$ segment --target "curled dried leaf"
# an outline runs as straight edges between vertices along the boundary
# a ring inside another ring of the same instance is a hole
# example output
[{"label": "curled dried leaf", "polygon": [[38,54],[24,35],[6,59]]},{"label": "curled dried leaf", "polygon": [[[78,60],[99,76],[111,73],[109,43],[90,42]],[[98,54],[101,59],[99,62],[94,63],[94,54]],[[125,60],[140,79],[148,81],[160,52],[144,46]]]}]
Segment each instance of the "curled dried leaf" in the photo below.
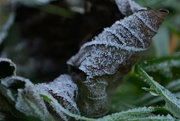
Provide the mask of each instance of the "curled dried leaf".
[{"label": "curled dried leaf", "polygon": [[114,74],[120,66],[124,65],[126,60],[130,59],[133,54],[137,51],[141,51],[145,50],[150,46],[152,37],[155,35],[160,25],[163,21],[166,15],[167,15],[167,11],[163,10],[161,10],[157,11],[152,9],[148,9],[146,10],[142,10],[127,17],[122,20],[117,21],[109,28],[105,28],[103,32],[101,33],[91,41],[87,43],[84,44],[80,49],[78,53],[67,61],[68,64],[74,66],[87,74],[87,75],[92,77],[97,76],[101,76],[107,74]]},{"label": "curled dried leaf", "polygon": [[[60,76],[53,81],[49,83],[44,83],[36,85],[36,87],[40,90],[44,90],[45,94],[48,95],[52,95],[53,98],[57,100],[57,102],[63,106],[66,109],[75,114],[80,114],[79,110],[76,104],[75,100],[77,97],[77,85],[73,82],[71,77],[68,75],[65,74]],[[57,117],[63,119],[63,120],[67,120],[68,118],[62,111],[56,110],[56,108],[50,103],[52,102],[46,102],[47,106],[48,109],[50,113],[56,114]]]},{"label": "curled dried leaf", "polygon": [[147,9],[145,10],[141,10],[127,17],[122,20],[117,21],[109,28],[105,28],[103,32],[101,33],[91,41],[86,43],[80,48],[79,52],[68,60],[66,64],[73,66],[82,71],[87,75],[85,81],[81,78],[76,78],[74,79],[78,86],[79,92],[79,97],[77,103],[80,110],[82,114],[91,117],[96,117],[104,115],[108,111],[109,99],[107,92],[114,82],[124,74],[128,72],[129,65],[131,65],[131,61],[134,54],[139,51],[143,51],[150,47],[151,42],[152,38],[156,33],[159,27],[163,21],[168,12],[169,11],[163,10],[159,10],[159,11],[151,9]]}]

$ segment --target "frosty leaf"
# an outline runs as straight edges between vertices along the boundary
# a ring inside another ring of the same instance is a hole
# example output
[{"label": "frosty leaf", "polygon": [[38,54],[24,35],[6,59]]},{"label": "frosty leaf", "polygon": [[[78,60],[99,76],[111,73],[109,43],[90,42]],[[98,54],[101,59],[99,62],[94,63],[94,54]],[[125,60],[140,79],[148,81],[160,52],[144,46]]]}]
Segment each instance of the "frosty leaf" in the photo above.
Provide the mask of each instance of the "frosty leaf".
[{"label": "frosty leaf", "polygon": [[39,95],[38,90],[34,84],[33,84],[27,79],[26,79],[19,77],[13,77],[17,80],[18,79],[20,81],[25,82],[25,86],[24,88],[20,88],[16,91],[18,91],[17,96],[17,98],[15,102],[16,103],[15,105],[16,109],[22,112],[28,116],[33,116],[38,117],[42,120],[49,121],[47,120],[52,120],[52,121],[54,120],[50,114],[49,113],[44,102]]},{"label": "frosty leaf", "polygon": [[115,0],[116,3],[120,11],[123,15],[128,16],[140,10],[144,10],[143,9],[145,10],[147,8],[144,8],[135,3],[134,1],[130,0]]},{"label": "frosty leaf", "polygon": [[0,58],[0,82],[2,78],[5,78],[10,76],[15,75],[16,70],[16,66],[15,65],[10,59],[4,58]]},{"label": "frosty leaf", "polygon": [[85,117],[75,114],[74,114],[68,110],[66,109],[59,103],[58,102],[52,95],[45,93],[47,92],[42,92],[42,94],[47,96],[50,100],[53,100],[47,104],[51,105],[54,110],[55,112],[56,110],[56,114],[57,112],[60,117],[61,115],[60,119],[62,119],[66,121],[67,119],[68,121],[68,117],[72,117],[76,119],[77,120],[93,121],[95,120],[90,118]]},{"label": "frosty leaf", "polygon": [[130,120],[134,118],[141,118],[145,117],[144,118],[151,115],[154,115],[150,113],[157,111],[156,110],[156,108],[150,107],[144,107],[140,108],[137,108],[125,111],[119,112],[120,113],[116,113],[109,115],[102,117],[104,118],[99,118],[98,121],[110,121],[108,120],[113,121],[126,120]]},{"label": "frosty leaf", "polygon": [[9,0],[0,0],[0,44],[1,44],[7,35],[7,32],[9,28],[12,24],[14,20],[15,16],[13,12],[9,6],[8,8]]},{"label": "frosty leaf", "polygon": [[170,115],[165,116],[163,115],[157,115],[159,116],[154,116],[140,117],[130,118],[129,121],[175,121],[177,120]]},{"label": "frosty leaf", "polygon": [[155,35],[160,25],[163,21],[168,12],[165,10],[161,10],[157,11],[152,9],[147,9],[149,10],[142,10],[127,17],[122,20],[117,21],[109,28],[103,29],[105,30],[101,33],[91,41],[84,44],[80,49],[78,53],[67,61],[68,64],[74,66],[79,69],[86,73],[87,75],[92,77],[97,76],[101,76],[107,74],[114,74],[120,66],[124,65],[131,57],[136,51],[142,51],[146,49],[150,46],[152,37]]},{"label": "frosty leaf", "polygon": [[136,68],[136,70],[140,77],[152,87],[150,88],[155,90],[153,91],[156,91],[157,95],[158,94],[165,100],[166,104],[166,108],[175,116],[179,118],[180,118],[180,100],[173,94],[168,90],[166,89],[155,81],[154,82],[153,78],[148,75],[142,68],[137,65]]},{"label": "frosty leaf", "polygon": [[62,116],[61,119],[66,120],[64,121],[68,120],[67,116],[70,117],[72,117],[76,119],[77,120],[93,121],[95,120],[90,118],[85,117],[75,114],[74,114],[68,110],[64,108],[61,104],[58,103],[57,99],[56,99],[50,94],[46,92],[41,90],[42,95],[44,95],[48,97],[51,101],[52,102],[47,103],[52,106],[54,110],[58,113],[58,115]]},{"label": "frosty leaf", "polygon": [[[103,32],[101,33],[91,41],[86,43],[82,45],[78,53],[72,57],[66,63],[73,66],[82,71],[86,74],[86,79],[78,78],[80,77],[75,77],[74,79],[78,86],[79,90],[79,97],[77,101],[78,106],[82,114],[83,115],[93,117],[98,117],[108,112],[109,107],[109,100],[107,92],[107,84],[109,88],[113,83],[115,81],[128,71],[129,66],[131,65],[131,61],[135,52],[146,50],[150,46],[152,37],[155,35],[160,25],[163,21],[168,12],[165,10],[161,10],[157,11],[152,9],[148,9],[146,10],[142,10],[135,13],[127,17],[122,20],[117,21],[109,28],[105,28]],[[118,77],[114,76],[112,75],[117,73]]]},{"label": "frosty leaf", "polygon": [[[79,109],[78,109],[75,101],[77,94],[77,87],[75,83],[74,83],[69,75],[61,75],[61,76],[57,78],[53,81],[47,84],[44,83],[36,85],[36,87],[38,90],[40,94],[40,96],[47,97],[48,99],[48,101],[46,101],[46,98],[44,99],[49,106],[48,110],[54,110],[59,116],[59,118],[61,118],[65,120],[67,119],[67,117],[60,109],[56,107],[57,104],[55,105],[54,103],[58,103],[62,105],[63,107],[71,112],[76,114],[80,114]],[[56,101],[55,102],[53,98],[53,100],[49,97],[52,97],[56,99]],[[50,100],[52,101],[49,101]]]},{"label": "frosty leaf", "polygon": [[[26,116],[30,116],[37,117],[41,119],[46,121],[51,120],[52,120],[52,116],[50,115],[49,114],[46,108],[46,106],[43,101],[39,95],[39,94],[33,83],[32,83],[27,79],[21,77],[15,76],[11,76],[3,79],[1,79],[0,90],[1,94],[3,94],[9,101],[14,103],[12,103],[17,110],[25,114]],[[11,112],[15,112],[14,111],[9,108],[10,113]]]}]

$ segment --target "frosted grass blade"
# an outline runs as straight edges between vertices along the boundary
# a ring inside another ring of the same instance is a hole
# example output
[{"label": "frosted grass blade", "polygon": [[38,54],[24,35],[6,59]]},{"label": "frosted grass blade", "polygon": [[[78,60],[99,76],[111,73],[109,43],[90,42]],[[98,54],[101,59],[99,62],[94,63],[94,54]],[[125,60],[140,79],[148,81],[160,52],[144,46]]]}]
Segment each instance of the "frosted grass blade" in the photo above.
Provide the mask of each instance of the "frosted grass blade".
[{"label": "frosted grass blade", "polygon": [[155,81],[154,82],[153,78],[148,75],[141,67],[137,65],[135,71],[136,69],[137,73],[140,77],[141,78],[152,87],[150,88],[152,89],[164,99],[166,103],[166,108],[175,116],[179,118],[180,118],[180,100],[173,94],[168,90]]}]

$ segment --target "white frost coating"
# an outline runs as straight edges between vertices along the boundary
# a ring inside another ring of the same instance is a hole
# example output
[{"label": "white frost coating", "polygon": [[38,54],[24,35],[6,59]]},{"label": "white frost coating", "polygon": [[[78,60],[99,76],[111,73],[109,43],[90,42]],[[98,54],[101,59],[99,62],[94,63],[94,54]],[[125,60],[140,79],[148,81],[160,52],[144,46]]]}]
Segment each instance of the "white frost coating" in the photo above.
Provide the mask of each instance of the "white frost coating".
[{"label": "white frost coating", "polygon": [[[61,109],[64,109],[61,105],[57,100],[58,99],[56,99],[48,92],[49,91],[45,89],[47,88],[43,88],[47,85],[45,84],[40,84],[36,85],[37,87],[38,89],[39,87],[39,94],[41,94],[46,96],[53,101],[48,103],[52,106],[52,107],[55,112],[65,121],[69,120],[68,119],[66,115],[65,115],[63,110]],[[63,108],[58,108],[61,107]]]},{"label": "white frost coating", "polygon": [[111,120],[115,121],[122,120],[131,120],[133,118],[143,116],[147,116],[147,114],[151,114],[149,113],[156,111],[156,109],[152,107],[141,107],[143,108],[139,108],[131,109],[126,111],[122,111],[118,113],[113,113],[115,114],[105,116],[102,118],[101,118],[98,120],[96,121]]},{"label": "white frost coating", "polygon": [[147,9],[138,5],[138,4],[131,0],[115,0],[116,3],[120,11],[123,15],[128,16],[140,10],[144,10]]},{"label": "white frost coating", "polygon": [[42,121],[47,121],[51,120],[54,121],[52,117],[49,113],[44,102],[40,96],[39,96],[40,94],[38,88],[27,79],[25,79],[21,77],[16,77],[15,79],[20,81],[25,82],[25,87],[23,89],[21,88],[18,89],[17,99],[15,103],[16,103],[15,105],[16,109],[26,114],[27,115],[35,116],[36,117],[40,117]]},{"label": "white frost coating", "polygon": [[4,86],[8,87],[12,85],[14,84],[12,83],[17,83],[18,81],[23,82],[25,82],[25,86],[24,84],[25,87],[32,86],[33,84],[31,81],[25,78],[17,76],[12,76],[10,77],[5,79],[1,82]]},{"label": "white frost coating", "polygon": [[[122,20],[116,21],[111,27],[103,29],[105,30],[93,39],[93,40],[82,45],[78,53],[67,61],[67,64],[74,66],[86,73],[87,75],[92,77],[97,76],[101,76],[107,74],[114,74],[120,66],[125,65],[128,59],[130,59],[133,54],[137,51],[141,51],[145,50],[150,46],[152,37],[156,34],[156,32],[160,25],[163,21],[165,16],[167,13],[163,11],[158,11],[150,9],[146,9],[148,10],[142,10],[127,17],[126,17]],[[148,26],[145,24],[148,23]]]},{"label": "white frost coating", "polygon": [[[74,95],[78,93],[77,90],[78,89],[75,83],[74,83],[69,75],[66,75],[64,74],[55,79],[54,81],[47,84],[40,84],[36,85],[39,90],[41,94],[43,89],[44,91],[45,92],[49,94],[47,95],[52,95],[57,100],[59,104],[58,105],[60,104],[66,109],[73,113],[80,114],[79,109],[78,109],[76,104],[75,99],[77,95]],[[58,108],[58,107],[53,104],[51,105],[54,109],[63,119],[67,119],[66,115],[59,109]]]},{"label": "white frost coating", "polygon": [[[144,23],[149,29],[150,30],[156,32],[158,31],[156,30],[160,27],[156,25],[160,25],[161,23],[162,22],[158,20],[163,20],[168,13],[168,11],[166,10],[162,10],[156,11],[158,10],[147,9],[150,10],[145,13],[138,16],[135,16]],[[150,14],[151,13],[153,14]]]},{"label": "white frost coating", "polygon": [[[47,84],[45,84],[40,85],[42,84],[37,85],[42,87],[42,89],[38,91],[40,91],[40,94],[47,96],[51,101],[52,99],[52,101],[48,103],[53,107],[54,111],[56,111],[57,112],[60,117],[61,115],[61,117],[64,121],[68,121],[68,117],[67,116],[73,117],[78,120],[89,120],[90,121],[95,119],[91,119],[89,118],[83,117],[79,115],[74,114],[62,106],[63,105],[59,103],[56,98],[55,98],[49,93],[45,90],[42,90],[45,88],[43,87]],[[41,85],[45,85],[43,86]]]},{"label": "white frost coating", "polygon": [[74,109],[78,111],[78,109],[75,102],[74,103],[74,99],[75,99],[77,95],[74,94],[78,94],[77,89],[78,91],[77,85],[74,83],[69,75],[61,75],[52,82],[45,86],[48,90],[52,90],[52,93],[55,94],[56,94],[56,96],[62,97],[64,101],[66,101],[70,103],[69,107],[68,105],[66,105],[70,108],[73,108],[71,107],[76,108]]}]

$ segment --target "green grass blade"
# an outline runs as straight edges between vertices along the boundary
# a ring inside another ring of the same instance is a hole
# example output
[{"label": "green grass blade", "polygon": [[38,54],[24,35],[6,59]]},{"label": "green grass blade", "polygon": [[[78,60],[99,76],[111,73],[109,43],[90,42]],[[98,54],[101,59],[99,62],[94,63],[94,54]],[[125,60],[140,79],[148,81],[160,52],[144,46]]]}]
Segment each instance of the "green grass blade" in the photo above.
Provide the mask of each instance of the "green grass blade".
[{"label": "green grass blade", "polygon": [[152,89],[164,99],[166,103],[166,108],[175,116],[179,118],[180,118],[180,100],[173,94],[168,90],[166,89],[155,81],[154,82],[153,78],[148,75],[141,67],[137,65],[135,68],[135,70],[140,77],[141,78],[151,86],[151,90]]},{"label": "green grass blade", "polygon": [[127,121],[174,121],[177,120],[170,115],[165,116],[161,115],[163,116],[157,115],[159,116],[151,116],[140,118],[133,118]]},{"label": "green grass blade", "polygon": [[98,121],[115,121],[126,120],[126,121],[131,119],[134,118],[141,118],[153,115],[151,113],[157,110],[155,109],[157,108],[149,107],[143,107],[141,108],[137,108],[126,111],[118,112],[120,113],[115,113],[111,115],[104,116],[103,118],[99,118]]}]

